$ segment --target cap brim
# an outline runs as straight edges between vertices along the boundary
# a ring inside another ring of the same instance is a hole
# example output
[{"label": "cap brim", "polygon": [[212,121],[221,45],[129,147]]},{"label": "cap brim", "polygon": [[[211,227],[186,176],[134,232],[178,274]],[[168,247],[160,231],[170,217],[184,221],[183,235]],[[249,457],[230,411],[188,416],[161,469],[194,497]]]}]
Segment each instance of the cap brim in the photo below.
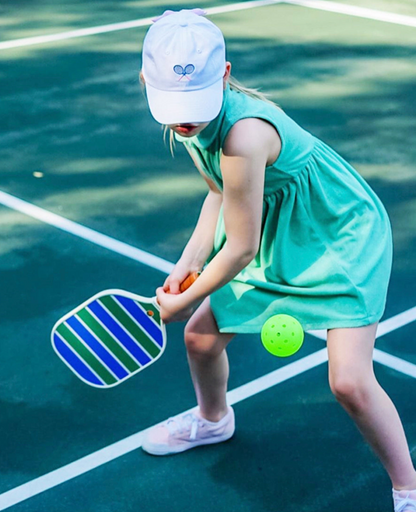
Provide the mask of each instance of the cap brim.
[{"label": "cap brim", "polygon": [[146,83],[146,92],[150,110],[152,115],[157,122],[165,125],[191,123],[204,123],[209,122],[216,118],[221,110],[223,97],[223,80],[222,78],[213,84],[201,90],[189,91],[163,91],[155,88]]}]

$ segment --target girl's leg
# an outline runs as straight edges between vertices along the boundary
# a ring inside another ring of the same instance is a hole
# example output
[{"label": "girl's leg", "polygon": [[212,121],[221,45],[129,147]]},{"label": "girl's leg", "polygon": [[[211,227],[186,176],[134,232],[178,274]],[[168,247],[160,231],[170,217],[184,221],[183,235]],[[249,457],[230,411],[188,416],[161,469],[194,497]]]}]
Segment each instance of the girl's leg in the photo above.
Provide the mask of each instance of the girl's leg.
[{"label": "girl's leg", "polygon": [[199,411],[193,411],[182,413],[161,423],[149,429],[142,442],[143,450],[153,455],[165,455],[179,453],[197,446],[222,442],[231,438],[234,433],[235,427],[234,412],[226,403],[226,395],[229,370],[225,347],[232,338],[233,334],[220,334],[210,307],[209,299],[206,299],[200,306],[188,322],[185,331],[185,339],[188,355],[189,364],[199,406]]},{"label": "girl's leg", "polygon": [[416,489],[416,473],[411,458],[403,427],[396,409],[392,402],[376,380],[373,369],[373,351],[377,324],[358,328],[333,329],[328,332],[329,378],[331,389],[338,400],[354,421],[362,434],[378,456],[389,475],[395,489]]},{"label": "girl's leg", "polygon": [[185,341],[191,374],[201,414],[205,419],[214,422],[221,420],[227,413],[226,395],[229,372],[228,360],[225,349],[235,334],[223,334],[219,332],[215,319],[211,310],[209,298],[207,298],[196,311],[187,324],[185,331]]}]

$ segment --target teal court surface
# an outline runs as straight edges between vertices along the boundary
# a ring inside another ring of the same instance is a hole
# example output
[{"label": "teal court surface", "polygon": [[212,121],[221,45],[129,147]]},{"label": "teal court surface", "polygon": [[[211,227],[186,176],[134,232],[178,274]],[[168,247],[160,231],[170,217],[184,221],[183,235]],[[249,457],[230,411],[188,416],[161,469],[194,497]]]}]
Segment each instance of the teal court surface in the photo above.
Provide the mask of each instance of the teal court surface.
[{"label": "teal court surface", "polygon": [[[49,339],[52,326],[62,315],[93,294],[107,288],[120,288],[151,297],[172,267],[193,229],[206,188],[183,149],[178,146],[172,159],[159,127],[149,115],[139,80],[141,44],[151,18],[170,8],[196,7],[185,2],[108,0],[66,2],[5,0],[0,4],[0,341],[0,509],[21,512],[112,512],[197,510],[201,512],[391,512],[390,480],[328,388],[325,332],[307,333],[302,350],[288,359],[278,359],[265,352],[258,335],[237,336],[228,349],[231,369],[229,399],[236,412],[237,430],[232,441],[166,458],[151,457],[139,450],[144,429],[196,405],[183,343],[183,324],[168,325],[168,345],[163,357],[147,370],[115,388],[100,390],[83,384],[56,358]],[[332,2],[310,0],[237,2],[217,0],[200,4],[225,34],[234,76],[247,85],[261,88],[301,125],[331,145],[358,169],[382,199],[390,215],[394,236],[394,264],[386,311],[381,323],[374,358],[377,377],[399,409],[412,453],[416,448],[416,257],[416,170],[414,79],[416,71],[416,6],[412,0],[380,0]]]}]

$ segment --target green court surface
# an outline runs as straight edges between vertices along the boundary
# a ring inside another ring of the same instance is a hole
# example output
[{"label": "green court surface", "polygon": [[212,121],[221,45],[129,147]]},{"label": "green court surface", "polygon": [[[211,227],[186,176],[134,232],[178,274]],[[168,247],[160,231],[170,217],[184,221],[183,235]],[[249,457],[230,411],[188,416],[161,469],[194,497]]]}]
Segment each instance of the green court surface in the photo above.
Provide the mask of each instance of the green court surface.
[{"label": "green court surface", "polygon": [[[164,356],[148,370],[116,388],[102,391],[84,385],[56,358],[49,341],[50,330],[58,318],[91,295],[105,288],[120,288],[151,296],[167,272],[103,247],[4,205],[1,191],[166,260],[167,267],[177,259],[192,230],[207,189],[182,148],[178,147],[172,159],[157,123],[150,117],[138,79],[141,45],[147,26],[16,48],[1,49],[2,42],[157,16],[166,8],[189,7],[188,2],[140,1],[38,1],[35,9],[30,2],[5,0],[0,7],[0,284],[0,409],[1,456],[0,461],[0,510],[72,512],[180,511],[185,510],[243,512],[391,512],[390,480],[328,388],[325,358],[305,372],[295,366],[289,378],[256,392],[252,381],[293,363],[302,365],[325,347],[325,341],[307,333],[302,350],[289,359],[276,359],[264,350],[257,335],[238,336],[229,347],[231,391],[248,383],[249,394],[232,393],[238,428],[234,439],[221,445],[201,448],[175,457],[155,458],[141,452],[139,435],[122,445],[109,446],[196,405],[183,343],[183,324],[168,325],[169,342]],[[384,322],[402,313],[400,321],[377,340],[377,350],[399,358],[390,365],[375,363],[376,375],[399,409],[412,451],[416,448],[416,353],[415,349],[416,263],[416,146],[413,141],[416,128],[414,93],[416,27],[283,3],[244,10],[232,10],[233,2],[221,0],[204,4],[209,8],[228,5],[231,11],[210,17],[224,31],[234,75],[246,85],[261,87],[301,125],[331,145],[363,174],[384,202],[392,222],[395,248],[393,271]],[[416,18],[416,9],[413,1],[352,0],[341,4],[388,11]],[[95,466],[79,460],[100,450]]]}]

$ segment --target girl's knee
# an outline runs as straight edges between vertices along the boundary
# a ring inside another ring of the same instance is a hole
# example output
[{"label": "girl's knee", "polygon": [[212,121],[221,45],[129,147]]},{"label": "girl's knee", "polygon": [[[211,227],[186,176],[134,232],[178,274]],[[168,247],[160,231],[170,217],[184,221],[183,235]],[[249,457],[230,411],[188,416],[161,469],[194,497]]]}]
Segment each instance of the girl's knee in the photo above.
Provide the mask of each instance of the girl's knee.
[{"label": "girl's knee", "polygon": [[186,327],[185,330],[185,344],[188,354],[192,357],[217,357],[225,348],[224,344],[220,342],[219,337],[214,334],[198,332],[194,329]]},{"label": "girl's knee", "polygon": [[216,357],[222,352],[235,334],[226,334],[220,333],[210,306],[209,299],[205,300],[191,318],[185,328],[185,343],[188,354],[192,357]]},{"label": "girl's knee", "polygon": [[345,407],[349,409],[359,410],[365,408],[372,390],[374,387],[375,380],[373,375],[359,375],[353,372],[349,372],[344,374],[340,374],[330,377],[330,388],[336,399]]},{"label": "girl's knee", "polygon": [[350,398],[357,394],[359,385],[357,381],[351,377],[347,377],[341,378],[342,377],[337,377],[330,380],[330,387],[333,394],[339,401],[345,400]]}]

